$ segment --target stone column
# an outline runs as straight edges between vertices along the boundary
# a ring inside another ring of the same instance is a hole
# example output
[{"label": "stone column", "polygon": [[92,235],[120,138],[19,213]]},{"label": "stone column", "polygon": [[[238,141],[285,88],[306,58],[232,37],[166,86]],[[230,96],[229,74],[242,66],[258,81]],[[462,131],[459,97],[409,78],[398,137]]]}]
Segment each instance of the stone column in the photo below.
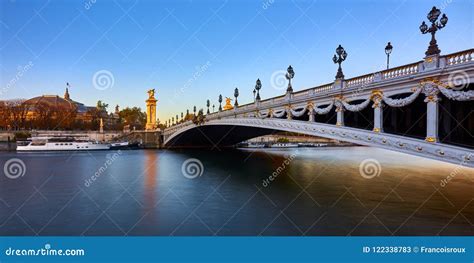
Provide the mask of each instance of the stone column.
[{"label": "stone column", "polygon": [[146,101],[146,111],[147,117],[146,130],[153,130],[157,128],[156,117],[156,109],[157,99],[154,97],[155,91],[154,89],[148,91],[149,98]]},{"label": "stone column", "polygon": [[315,122],[315,113],[312,107],[311,107],[309,108],[308,109],[309,121],[311,122]]},{"label": "stone column", "polygon": [[379,132],[383,132],[383,108],[382,95],[383,97],[382,91],[379,91],[376,90],[372,91],[372,98],[373,104],[372,108],[374,109],[374,126],[373,131],[379,133]]},{"label": "stone column", "polygon": [[313,102],[308,102],[307,107],[308,113],[307,113],[309,117],[309,122],[315,122],[315,117],[314,106]]},{"label": "stone column", "polygon": [[438,127],[439,123],[438,119],[439,109],[438,103],[440,99],[438,96],[439,91],[436,84],[432,82],[426,83],[423,87],[423,92],[427,98],[423,101],[427,103],[427,122],[426,141],[433,143],[438,142]]},{"label": "stone column", "polygon": [[341,102],[338,100],[337,102],[336,100],[336,105],[337,119],[336,126],[344,126],[344,108]]}]

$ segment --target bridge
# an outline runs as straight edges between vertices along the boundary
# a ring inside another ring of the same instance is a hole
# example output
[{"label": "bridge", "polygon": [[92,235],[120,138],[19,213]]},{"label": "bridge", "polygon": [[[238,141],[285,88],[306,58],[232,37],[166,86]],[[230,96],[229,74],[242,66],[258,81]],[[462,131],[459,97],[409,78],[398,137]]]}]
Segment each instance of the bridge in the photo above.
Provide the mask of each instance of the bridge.
[{"label": "bridge", "polygon": [[191,147],[200,146],[221,147],[234,145],[239,142],[255,137],[281,131],[293,132],[350,142],[362,145],[377,147],[466,166],[474,167],[474,139],[472,133],[474,129],[474,88],[472,84],[474,77],[474,48],[447,55],[433,55],[417,62],[349,79],[337,78],[334,82],[296,92],[292,91],[290,78],[289,88],[285,95],[263,100],[257,97],[253,103],[237,106],[232,109],[206,114],[202,121],[187,121],[177,122],[162,130],[164,147]]}]

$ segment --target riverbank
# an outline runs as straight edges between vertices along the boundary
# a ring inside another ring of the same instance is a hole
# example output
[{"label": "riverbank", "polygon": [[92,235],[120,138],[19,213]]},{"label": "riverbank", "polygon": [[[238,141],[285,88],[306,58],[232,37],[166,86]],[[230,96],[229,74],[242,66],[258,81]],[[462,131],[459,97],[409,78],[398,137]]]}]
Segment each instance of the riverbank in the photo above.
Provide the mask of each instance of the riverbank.
[{"label": "riverbank", "polygon": [[119,131],[106,131],[102,132],[96,131],[47,131],[40,130],[36,131],[0,131],[0,142],[14,141],[17,136],[21,134],[21,140],[31,136],[38,137],[62,136],[67,137],[80,137],[87,140],[96,141],[110,142],[115,140],[123,136],[125,132]]}]

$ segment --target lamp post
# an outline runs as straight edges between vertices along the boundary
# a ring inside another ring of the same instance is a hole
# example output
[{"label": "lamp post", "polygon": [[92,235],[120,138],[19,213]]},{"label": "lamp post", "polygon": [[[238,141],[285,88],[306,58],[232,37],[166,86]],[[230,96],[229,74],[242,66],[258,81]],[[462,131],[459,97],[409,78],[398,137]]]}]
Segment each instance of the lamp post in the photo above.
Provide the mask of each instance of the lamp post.
[{"label": "lamp post", "polygon": [[207,114],[211,113],[210,112],[209,108],[210,106],[210,100],[208,99],[206,103],[207,109]]},{"label": "lamp post", "polygon": [[196,106],[194,106],[193,109],[194,115],[196,115]]},{"label": "lamp post", "polygon": [[222,95],[220,94],[218,99],[219,105],[219,111],[222,111],[222,105],[221,107],[222,99]]},{"label": "lamp post", "polygon": [[181,120],[184,121],[184,114],[185,113],[181,112]]},{"label": "lamp post", "polygon": [[[336,53],[333,57],[333,62],[336,64],[338,64],[338,70],[336,75],[336,79],[343,79],[344,77],[344,75],[342,71],[341,64],[346,59],[347,55],[347,53],[341,45],[339,45],[336,49]],[[337,53],[337,57],[336,55]]]},{"label": "lamp post", "polygon": [[256,90],[254,88],[253,93],[254,100],[255,102],[256,94]]},{"label": "lamp post", "polygon": [[387,56],[387,69],[389,69],[389,58],[391,53],[393,49],[393,45],[392,47],[391,42],[388,42],[387,46],[385,48],[385,52]]},{"label": "lamp post", "polygon": [[179,121],[179,118],[177,113],[176,118],[176,122],[178,125]]},{"label": "lamp post", "polygon": [[260,101],[261,100],[259,92],[260,88],[261,90],[262,85],[260,79],[257,79],[255,87],[256,93],[257,94],[255,99],[256,101]]},{"label": "lamp post", "polygon": [[236,87],[234,91],[234,95],[235,99],[234,107],[238,107],[238,103],[237,99],[239,95],[239,91],[237,87]]},{"label": "lamp post", "polygon": [[437,23],[438,18],[441,13],[441,11],[434,6],[433,6],[432,10],[428,13],[427,17],[430,22],[431,22],[431,25],[428,29],[428,27],[424,21],[422,23],[419,28],[422,34],[432,33],[431,34],[431,40],[429,44],[430,44],[427,51],[425,53],[426,56],[437,55],[441,52],[439,48],[438,47],[435,37],[436,32],[441,29],[444,28],[448,21],[448,18],[444,13],[441,18]]},{"label": "lamp post", "polygon": [[292,93],[293,91],[291,83],[291,79],[293,78],[295,74],[293,69],[291,65],[287,68],[286,79],[289,81],[287,89],[287,92]]}]

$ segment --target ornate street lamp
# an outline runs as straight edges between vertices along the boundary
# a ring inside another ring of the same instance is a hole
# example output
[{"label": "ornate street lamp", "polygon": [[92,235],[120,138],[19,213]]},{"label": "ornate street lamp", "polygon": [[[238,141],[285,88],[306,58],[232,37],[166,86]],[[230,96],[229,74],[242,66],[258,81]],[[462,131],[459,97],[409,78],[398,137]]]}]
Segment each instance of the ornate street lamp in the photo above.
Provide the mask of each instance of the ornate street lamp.
[{"label": "ornate street lamp", "polygon": [[427,51],[425,53],[426,56],[435,55],[440,54],[441,51],[438,47],[435,37],[436,32],[441,29],[444,28],[448,21],[448,17],[444,14],[442,16],[439,22],[437,22],[438,18],[441,13],[441,11],[434,6],[433,6],[432,10],[429,12],[427,16],[428,20],[432,23],[430,27],[428,29],[428,27],[424,21],[422,23],[419,28],[420,28],[421,33],[424,34],[431,33],[431,39],[430,44]]},{"label": "ornate street lamp", "polygon": [[256,94],[256,90],[254,88],[253,93],[254,100],[255,102]]},{"label": "ornate street lamp", "polygon": [[194,106],[193,109],[194,115],[196,115],[196,106]]},{"label": "ornate street lamp", "polygon": [[187,109],[186,112],[186,117],[190,116],[189,115],[189,109]]},{"label": "ornate street lamp", "polygon": [[214,104],[212,105],[213,111],[211,112],[215,112],[215,105]]},{"label": "ornate street lamp", "polygon": [[391,53],[393,49],[393,45],[392,47],[391,42],[388,42],[387,46],[385,48],[385,52],[387,56],[387,69],[389,69],[389,58]]},{"label": "ornate street lamp", "polygon": [[181,112],[181,120],[184,121],[184,114],[185,113]]},{"label": "ornate street lamp", "polygon": [[222,99],[222,95],[220,94],[218,99],[219,105],[219,111],[222,111],[222,105],[221,107]]},{"label": "ornate street lamp", "polygon": [[287,92],[288,92],[292,93],[293,91],[291,83],[291,79],[293,78],[295,74],[293,69],[291,65],[287,68],[286,79],[290,82],[288,83]]},{"label": "ornate street lamp", "polygon": [[236,107],[238,107],[238,103],[237,99],[239,95],[239,91],[237,87],[236,87],[234,91],[235,102],[234,105]]},{"label": "ornate street lamp", "polygon": [[[341,64],[347,58],[347,54],[343,47],[340,45],[339,45],[336,50],[336,54],[333,57],[333,62],[336,64],[338,64],[338,69],[336,77],[336,79],[343,79],[344,77],[344,75],[342,71]],[[336,55],[337,53],[337,57]]]},{"label": "ornate street lamp", "polygon": [[207,109],[207,114],[211,113],[210,112],[209,108],[210,106],[210,100],[208,99],[206,103]]},{"label": "ornate street lamp", "polygon": [[262,85],[260,79],[257,79],[255,87],[255,89],[257,93],[256,97],[256,101],[260,101],[261,100],[259,92],[260,88],[261,90]]}]

